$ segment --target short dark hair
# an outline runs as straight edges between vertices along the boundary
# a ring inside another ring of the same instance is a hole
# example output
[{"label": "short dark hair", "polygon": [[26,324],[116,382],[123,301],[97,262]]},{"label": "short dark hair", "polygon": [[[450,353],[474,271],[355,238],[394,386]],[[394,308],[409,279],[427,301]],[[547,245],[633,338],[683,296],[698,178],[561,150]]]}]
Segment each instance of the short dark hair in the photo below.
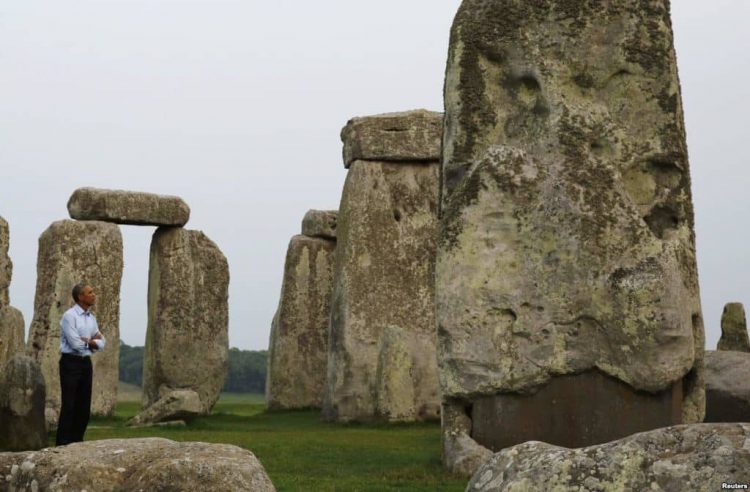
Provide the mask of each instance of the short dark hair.
[{"label": "short dark hair", "polygon": [[72,290],[72,296],[75,302],[78,302],[78,297],[82,291],[84,287],[88,286],[90,284],[83,282],[82,282],[75,285]]}]

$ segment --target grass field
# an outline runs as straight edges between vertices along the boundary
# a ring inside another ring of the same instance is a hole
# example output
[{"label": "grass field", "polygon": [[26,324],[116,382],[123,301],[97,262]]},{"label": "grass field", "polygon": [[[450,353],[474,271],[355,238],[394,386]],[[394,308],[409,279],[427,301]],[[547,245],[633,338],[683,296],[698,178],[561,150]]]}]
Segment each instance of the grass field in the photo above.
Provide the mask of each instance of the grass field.
[{"label": "grass field", "polygon": [[93,418],[85,440],[157,436],[180,441],[196,441],[229,443],[251,450],[260,459],[278,491],[462,491],[469,480],[448,474],[442,469],[440,461],[440,423],[352,425],[321,423],[318,411],[264,412],[263,395],[223,394],[210,416],[199,418],[180,428],[157,427],[132,429],[124,426],[126,420],[137,413],[140,406],[140,388],[120,386],[120,398],[114,418]]}]

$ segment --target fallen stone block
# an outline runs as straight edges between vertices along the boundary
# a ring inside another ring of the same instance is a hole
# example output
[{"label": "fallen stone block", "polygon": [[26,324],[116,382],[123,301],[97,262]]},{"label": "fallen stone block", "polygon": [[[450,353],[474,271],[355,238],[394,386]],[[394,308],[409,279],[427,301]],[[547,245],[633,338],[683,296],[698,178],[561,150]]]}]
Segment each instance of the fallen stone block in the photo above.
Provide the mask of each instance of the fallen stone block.
[{"label": "fallen stone block", "polygon": [[669,491],[687,490],[696,491],[711,491],[745,487],[731,487],[737,484],[747,484],[750,465],[750,424],[691,424],[658,429],[633,435],[614,442],[576,449],[570,449],[536,441],[532,441],[507,448],[496,454],[474,474],[466,489],[467,492],[491,492],[531,490],[642,491],[652,490]]},{"label": "fallen stone block", "polygon": [[716,351],[707,351],[705,355],[706,414],[705,422],[750,422],[750,353],[736,351],[718,350]]},{"label": "fallen stone block", "polygon": [[168,421],[181,420],[188,420],[204,413],[204,409],[199,396],[195,391],[189,390],[174,390],[162,396],[134,417],[128,421],[126,425],[133,426],[140,426]]},{"label": "fallen stone block", "polygon": [[271,492],[275,489],[265,470],[253,453],[233,445],[196,442],[177,442],[161,438],[141,438],[137,439],[116,439],[93,441],[23,453],[0,453],[0,474],[3,490],[30,490],[147,491],[192,491],[221,492],[228,491]]}]

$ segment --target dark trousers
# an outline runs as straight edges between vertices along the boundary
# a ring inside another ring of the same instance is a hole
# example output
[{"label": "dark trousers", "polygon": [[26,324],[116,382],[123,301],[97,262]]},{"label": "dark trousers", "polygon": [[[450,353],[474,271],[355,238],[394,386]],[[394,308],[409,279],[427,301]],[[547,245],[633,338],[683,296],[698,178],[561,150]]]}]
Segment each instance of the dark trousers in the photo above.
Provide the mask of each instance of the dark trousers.
[{"label": "dark trousers", "polygon": [[92,389],[92,365],[90,357],[80,357],[62,353],[59,364],[59,369],[61,389],[61,407],[56,438],[56,445],[62,445],[82,441],[89,420]]}]

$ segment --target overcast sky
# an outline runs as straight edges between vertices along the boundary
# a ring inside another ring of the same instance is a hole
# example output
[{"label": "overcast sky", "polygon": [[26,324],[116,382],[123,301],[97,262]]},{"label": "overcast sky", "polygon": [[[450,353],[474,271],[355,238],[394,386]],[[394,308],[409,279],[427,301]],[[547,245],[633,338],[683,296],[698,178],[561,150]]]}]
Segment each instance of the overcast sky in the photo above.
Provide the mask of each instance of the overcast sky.
[{"label": "overcast sky", "polygon": [[[460,0],[293,0],[260,1],[254,0],[96,0],[63,2],[28,0],[3,2],[0,10],[0,145],[0,214],[10,223],[10,253],[14,266],[10,301],[23,312],[28,326],[32,319],[38,237],[50,223],[67,217],[66,203],[74,188],[90,186],[174,194],[183,197],[193,210],[187,227],[204,231],[227,255],[230,267],[230,345],[248,349],[265,349],[279,294],[286,246],[308,208],[337,209],[344,178],[339,131],[350,117],[419,108],[442,111],[442,90],[449,29]],[[699,272],[708,348],[714,348],[720,334],[719,319],[725,301],[750,302],[749,222],[750,208],[750,136],[748,131],[750,60],[746,23],[750,15],[748,0],[673,0],[673,22],[687,126],[696,219]],[[123,226],[125,261],[121,297],[121,338],[130,345],[142,345],[145,339],[148,254],[152,227]]]}]

